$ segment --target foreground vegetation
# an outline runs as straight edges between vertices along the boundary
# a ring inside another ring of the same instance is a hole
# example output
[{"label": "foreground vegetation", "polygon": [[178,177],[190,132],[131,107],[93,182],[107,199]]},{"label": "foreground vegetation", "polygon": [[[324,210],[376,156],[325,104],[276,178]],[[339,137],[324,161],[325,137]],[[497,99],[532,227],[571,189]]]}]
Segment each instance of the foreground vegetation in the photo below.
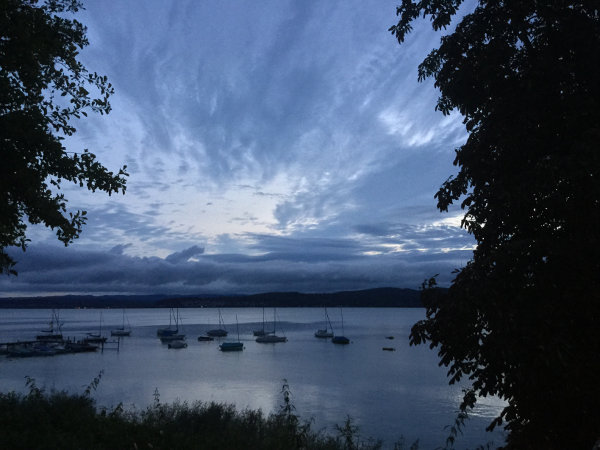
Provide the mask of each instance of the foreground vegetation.
[{"label": "foreground vegetation", "polygon": [[[500,414],[490,423],[489,430],[501,425],[508,432],[506,449],[588,449],[600,447],[600,364],[600,226],[600,159],[598,149],[600,138],[600,19],[599,0],[477,1],[447,0],[403,0],[397,8],[397,23],[389,29],[401,44],[419,20],[430,21],[434,30],[444,30],[438,48],[433,49],[418,67],[419,80],[432,78],[440,94],[435,108],[445,114],[460,113],[469,138],[455,152],[456,173],[445,180],[435,196],[440,212],[448,212],[453,205],[463,208],[462,225],[478,243],[470,261],[458,271],[448,290],[426,289],[422,298],[427,317],[411,328],[411,344],[424,344],[437,349],[441,365],[447,367],[450,383],[470,383],[462,402],[463,411],[470,411],[479,397],[495,395],[508,402]],[[423,287],[435,288],[435,275]]]},{"label": "foreground vegetation", "polygon": [[[69,394],[63,391],[47,393],[37,387],[33,379],[27,378],[28,394],[9,393],[0,395],[0,422],[4,431],[0,434],[0,448],[21,449],[239,449],[328,449],[366,450],[382,448],[382,441],[363,440],[349,417],[343,426],[336,427],[337,434],[333,436],[312,429],[310,422],[302,422],[294,412],[287,383],[282,387],[283,403],[277,413],[265,415],[259,410],[249,410],[237,411],[233,405],[201,402],[162,404],[156,392],[153,405],[141,410],[125,410],[120,404],[113,409],[97,408],[91,394],[98,384],[99,376],[88,387],[83,394]],[[400,440],[393,447],[398,450],[403,449],[417,450],[418,443],[405,447]]]}]

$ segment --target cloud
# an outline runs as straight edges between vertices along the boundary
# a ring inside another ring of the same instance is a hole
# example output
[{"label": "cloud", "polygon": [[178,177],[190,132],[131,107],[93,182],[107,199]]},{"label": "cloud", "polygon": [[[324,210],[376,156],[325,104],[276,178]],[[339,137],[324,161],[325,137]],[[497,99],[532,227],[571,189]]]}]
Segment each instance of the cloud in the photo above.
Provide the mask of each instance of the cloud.
[{"label": "cloud", "polygon": [[200,255],[204,253],[204,248],[197,246],[193,246],[182,251],[173,253],[167,256],[165,260],[170,263],[176,264],[187,261],[191,258]]},{"label": "cloud", "polygon": [[79,19],[88,26],[90,45],[80,53],[87,68],[107,75],[117,91],[112,98],[113,111],[106,117],[91,117],[77,124],[78,132],[64,142],[75,149],[90,148],[112,171],[127,163],[130,174],[126,195],[109,197],[64,187],[70,207],[88,210],[89,221],[76,245],[63,250],[50,243],[56,236],[32,226],[33,244],[26,254],[18,254],[20,277],[0,282],[4,289],[58,292],[188,292],[209,291],[252,292],[282,288],[313,291],[373,287],[379,285],[418,286],[423,278],[466,262],[474,240],[457,226],[457,211],[440,217],[433,196],[439,185],[454,171],[452,150],[466,138],[459,116],[435,113],[436,93],[431,80],[418,84],[416,66],[439,40],[428,23],[418,24],[401,48],[387,30],[395,21],[395,4],[353,0],[348,3],[269,1],[235,7],[214,0],[165,2],[158,0],[130,3],[111,0],[89,3]]},{"label": "cloud", "polygon": [[118,255],[122,255],[123,253],[126,248],[131,247],[132,244],[120,244],[113,247],[109,250],[109,253]]},{"label": "cloud", "polygon": [[292,237],[254,234],[243,236],[246,248],[245,252],[207,254],[202,247],[195,245],[161,258],[126,255],[123,250],[130,247],[125,243],[104,251],[74,246],[67,248],[56,245],[33,245],[24,253],[14,252],[13,256],[18,260],[18,277],[4,277],[0,282],[0,289],[7,295],[19,293],[63,292],[80,293],[157,293],[180,294],[223,293],[251,293],[282,290],[294,290],[306,292],[322,292],[390,286],[416,288],[426,278],[438,273],[442,274],[439,280],[442,285],[449,283],[452,269],[463,266],[472,256],[472,247],[462,231],[452,226],[426,227],[380,223],[356,226],[354,238],[318,238],[306,233]]}]

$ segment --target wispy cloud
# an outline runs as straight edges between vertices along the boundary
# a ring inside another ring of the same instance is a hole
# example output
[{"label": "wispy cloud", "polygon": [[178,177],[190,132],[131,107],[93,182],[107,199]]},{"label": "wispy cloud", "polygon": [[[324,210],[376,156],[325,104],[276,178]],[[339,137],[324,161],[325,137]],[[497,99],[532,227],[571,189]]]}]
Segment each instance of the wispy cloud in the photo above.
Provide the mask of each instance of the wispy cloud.
[{"label": "wispy cloud", "polygon": [[456,210],[451,217],[437,214],[433,194],[452,171],[453,149],[466,139],[460,117],[433,112],[437,94],[430,81],[417,84],[417,65],[440,38],[426,24],[418,25],[401,48],[387,30],[395,20],[395,2],[353,1],[347,3],[274,1],[232,6],[218,1],[148,1],[132,3],[110,0],[90,4],[79,19],[88,26],[91,45],[81,53],[89,69],[107,74],[116,89],[109,117],[93,117],[76,125],[79,133],[65,142],[74,149],[89,148],[113,170],[126,163],[131,174],[126,195],[110,197],[64,188],[73,208],[87,209],[90,220],[77,244],[51,253],[53,235],[33,226],[34,244],[26,255],[18,255],[22,272],[17,280],[3,281],[2,289],[16,289],[144,292],[159,289],[166,292],[206,290],[257,291],[281,287],[315,291],[391,285],[417,286],[424,277],[461,263],[472,247],[472,239],[457,227]]}]

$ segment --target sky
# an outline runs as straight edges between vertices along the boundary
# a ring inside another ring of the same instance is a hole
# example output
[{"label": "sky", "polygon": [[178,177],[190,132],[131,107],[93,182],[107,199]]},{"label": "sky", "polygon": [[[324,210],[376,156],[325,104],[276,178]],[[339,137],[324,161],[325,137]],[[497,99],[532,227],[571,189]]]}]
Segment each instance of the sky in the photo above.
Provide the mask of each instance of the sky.
[{"label": "sky", "polygon": [[9,251],[17,260],[18,277],[0,276],[0,296],[75,294],[183,294],[252,293],[277,291],[328,292],[389,286],[418,289],[423,280],[439,273],[438,282],[448,286],[454,269],[464,266],[471,257],[475,239],[460,228],[461,210],[457,207],[444,214],[437,210],[434,195],[441,184],[458,170],[453,166],[454,150],[468,138],[460,114],[445,115],[434,110],[438,93],[431,80],[417,82],[417,66],[439,42],[441,34],[432,31],[428,20],[418,21],[402,46],[387,30],[396,22],[396,1],[352,0],[341,2],[299,1],[84,0],[85,9],[74,16],[88,27],[89,46],[81,52],[81,60],[90,71],[107,75],[114,88],[111,113],[74,122],[78,133],[64,142],[68,151],[90,150],[113,172],[126,163],[129,174],[126,195],[107,195],[63,184],[69,210],[86,209],[89,219],[80,238],[65,248],[53,231],[39,226],[28,227],[29,246],[26,252]]}]

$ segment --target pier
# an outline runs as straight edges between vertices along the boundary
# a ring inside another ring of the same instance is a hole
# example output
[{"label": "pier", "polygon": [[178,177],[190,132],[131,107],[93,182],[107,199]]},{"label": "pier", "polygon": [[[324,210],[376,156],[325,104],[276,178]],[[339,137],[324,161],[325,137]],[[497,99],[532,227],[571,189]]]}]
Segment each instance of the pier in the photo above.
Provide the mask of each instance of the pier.
[{"label": "pier", "polygon": [[118,353],[120,349],[120,339],[95,343],[86,342],[86,338],[78,340],[74,338],[68,338],[66,339],[48,340],[44,339],[4,342],[0,342],[0,353],[9,357],[21,357],[52,356],[60,354],[73,353],[83,353],[96,352],[99,348],[102,353],[105,349],[116,350]]}]

